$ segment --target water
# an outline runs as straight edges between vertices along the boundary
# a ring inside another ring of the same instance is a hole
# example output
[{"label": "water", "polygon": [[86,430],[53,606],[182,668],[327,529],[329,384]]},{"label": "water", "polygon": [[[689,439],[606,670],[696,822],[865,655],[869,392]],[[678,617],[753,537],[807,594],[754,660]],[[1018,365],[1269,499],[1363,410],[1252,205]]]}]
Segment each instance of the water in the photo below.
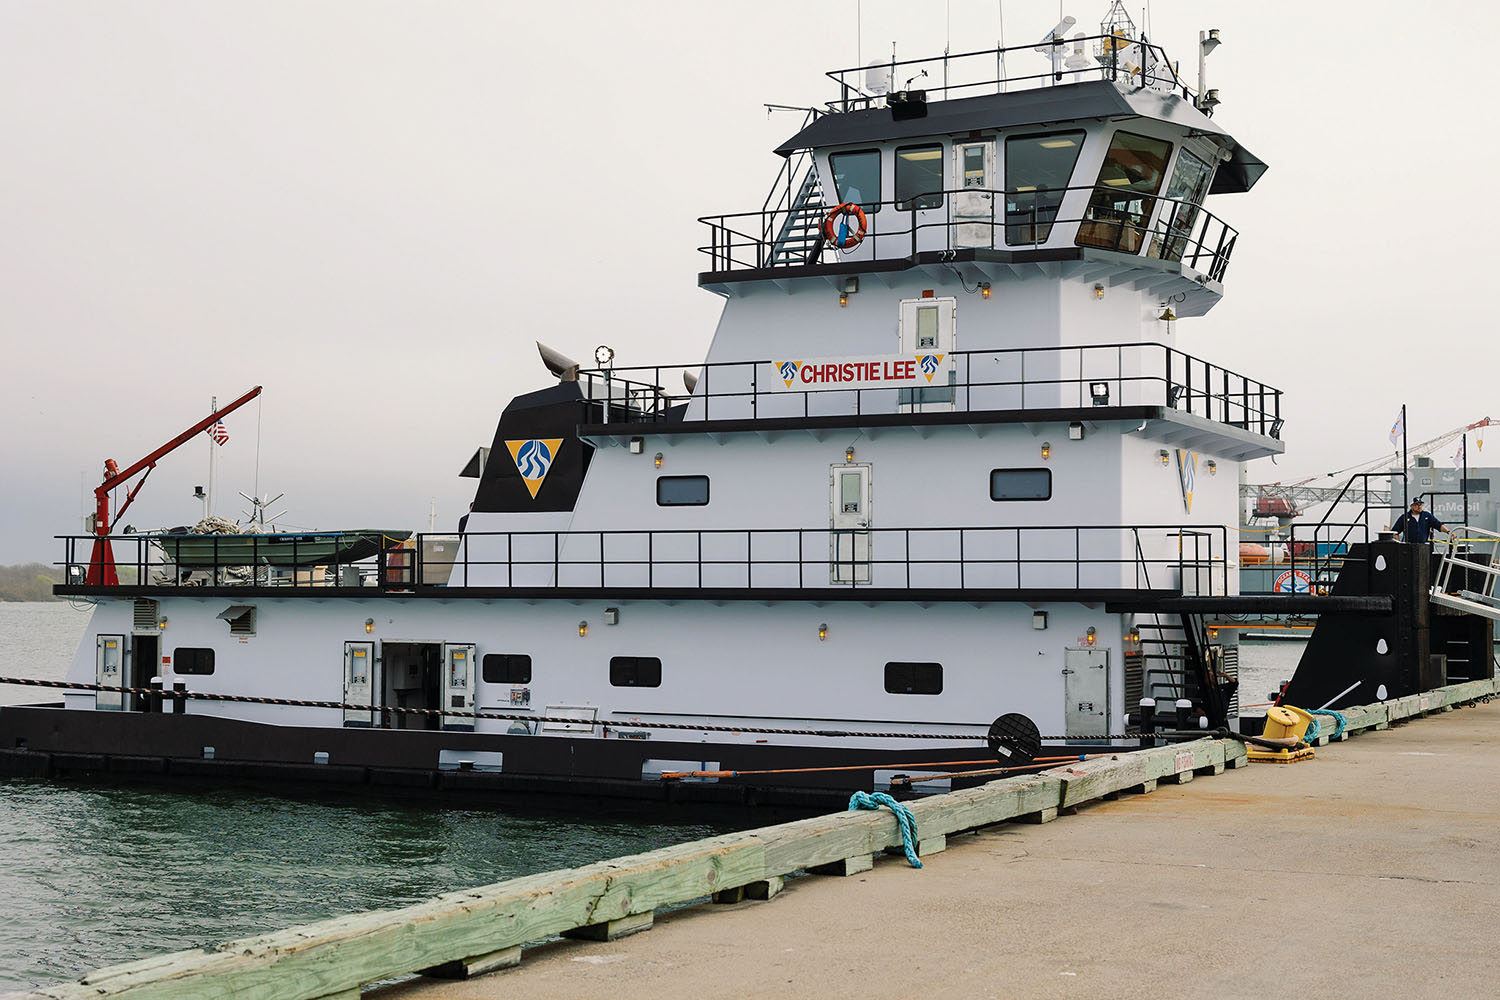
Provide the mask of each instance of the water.
[{"label": "water", "polygon": [[[86,785],[0,779],[0,894],[6,915],[0,922],[0,991],[68,980],[97,967],[353,912],[406,905],[442,892],[652,849],[733,829],[728,823],[679,823],[698,814],[555,814],[530,809],[452,808],[434,800],[409,801],[334,791],[275,797],[244,788]],[[64,604],[0,604],[0,674],[61,679],[87,623],[89,611]],[[1244,643],[1241,658],[1244,703],[1259,701],[1295,668],[1303,643]],[[0,685],[0,703],[56,700],[57,692]]]},{"label": "water", "polygon": [[[700,814],[601,811],[583,817],[531,809],[453,808],[433,799],[405,800],[331,791],[276,797],[244,788],[86,785],[0,779],[0,992],[71,979],[97,967],[281,928],[339,914],[406,905],[439,893],[662,847],[734,829],[725,822],[679,822]],[[63,678],[88,616],[66,604],[0,604],[0,675]],[[54,700],[53,691],[0,686],[4,703]]]}]

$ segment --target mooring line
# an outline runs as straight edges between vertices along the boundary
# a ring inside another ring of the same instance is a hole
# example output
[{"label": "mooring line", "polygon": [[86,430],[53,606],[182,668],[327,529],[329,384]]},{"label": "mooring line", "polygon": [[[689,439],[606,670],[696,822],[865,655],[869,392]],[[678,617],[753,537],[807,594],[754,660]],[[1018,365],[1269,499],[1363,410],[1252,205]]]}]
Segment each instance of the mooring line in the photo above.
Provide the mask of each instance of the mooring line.
[{"label": "mooring line", "polygon": [[[884,763],[836,766],[753,770],[715,770],[664,772],[660,776],[665,779],[700,778],[721,778],[743,776],[800,773],[833,772],[878,769],[947,767],[986,764],[992,763],[992,759],[979,760],[968,760],[904,763]],[[1034,757],[1033,762],[1051,762],[1058,763],[1083,761],[1091,757],[1110,756],[1102,754],[1074,754],[1064,756]]]},{"label": "mooring line", "polygon": [[[609,729],[643,729],[845,738],[908,739],[959,741],[986,741],[987,735],[971,734],[777,728],[696,723],[653,722],[620,720],[608,721],[531,714],[412,708],[395,706],[375,706],[344,702],[290,699],[104,685],[86,683],[0,676],[0,684],[73,690],[159,696],[165,701],[182,699],[291,707],[303,707],[505,721],[570,724],[587,723]],[[1090,740],[1140,740],[1141,734],[1111,734],[1085,737]],[[1044,741],[1064,741],[1076,737],[1060,736],[1041,736]]]}]

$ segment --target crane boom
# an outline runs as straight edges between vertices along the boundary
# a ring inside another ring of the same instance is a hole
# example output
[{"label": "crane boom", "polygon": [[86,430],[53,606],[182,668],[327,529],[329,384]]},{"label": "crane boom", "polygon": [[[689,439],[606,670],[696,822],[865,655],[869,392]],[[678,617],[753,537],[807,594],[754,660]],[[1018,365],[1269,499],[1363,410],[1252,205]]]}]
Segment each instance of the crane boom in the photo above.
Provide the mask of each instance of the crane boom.
[{"label": "crane boom", "polygon": [[214,424],[223,417],[260,396],[263,386],[256,386],[223,408],[215,411],[122,471],[113,458],[105,461],[103,481],[94,490],[96,504],[94,530],[96,536],[86,577],[86,584],[111,586],[118,585],[118,577],[108,536],[111,524],[110,493],[144,470],[145,474],[135,486],[127,491],[126,498],[116,515],[123,514],[159,460]]}]

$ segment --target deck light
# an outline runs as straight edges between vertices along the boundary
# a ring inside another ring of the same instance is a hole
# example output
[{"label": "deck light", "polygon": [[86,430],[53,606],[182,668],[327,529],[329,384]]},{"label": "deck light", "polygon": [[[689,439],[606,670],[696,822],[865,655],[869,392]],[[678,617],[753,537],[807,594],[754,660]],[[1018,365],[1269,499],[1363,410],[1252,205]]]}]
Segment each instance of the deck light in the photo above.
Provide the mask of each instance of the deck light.
[{"label": "deck light", "polygon": [[1158,451],[1158,459],[1163,466],[1168,466],[1170,456],[1168,451],[1164,449]]},{"label": "deck light", "polygon": [[588,633],[589,627],[587,621],[580,621],[578,624],[578,634],[580,638],[585,637]]},{"label": "deck light", "polygon": [[853,463],[855,455],[855,450],[851,444],[850,446],[846,448],[845,455],[845,459],[846,463]]},{"label": "deck light", "polygon": [[1285,425],[1283,419],[1278,417],[1272,421],[1269,433],[1272,438],[1279,440],[1282,428]]},{"label": "deck light", "polygon": [[1084,425],[1080,422],[1071,422],[1069,425],[1069,440],[1082,440],[1085,435],[1085,430]]},{"label": "deck light", "polygon": [[1095,628],[1091,626],[1087,630],[1085,638],[1086,643],[1089,647],[1095,645],[1097,637]]},{"label": "deck light", "polygon": [[632,437],[629,441],[629,454],[641,454],[643,451],[644,439],[640,437]]},{"label": "deck light", "polygon": [[989,299],[991,296],[991,286],[989,282],[981,282],[979,286],[980,294],[983,299]]},{"label": "deck light", "polygon": [[1101,282],[1096,282],[1093,287],[1094,296],[1096,300],[1104,298],[1105,285]]},{"label": "deck light", "polygon": [[1033,612],[1032,623],[1033,630],[1046,630],[1048,623],[1048,612],[1044,610],[1038,610]]},{"label": "deck light", "polygon": [[1089,389],[1092,405],[1097,406],[1108,406],[1110,399],[1110,387],[1108,382],[1099,381],[1101,382],[1089,382]]},{"label": "deck light", "polygon": [[846,306],[848,301],[848,294],[842,291],[839,296],[839,305],[842,307]]},{"label": "deck light", "polygon": [[164,616],[159,619],[158,626],[160,630],[166,630],[168,623],[168,619]]},{"label": "deck light", "polygon": [[364,623],[364,629],[367,634],[373,633],[375,623],[373,618],[367,618]]},{"label": "deck light", "polygon": [[1216,461],[1212,460],[1208,460],[1206,463],[1206,470],[1210,476],[1215,476],[1217,471]]},{"label": "deck light", "polygon": [[1049,460],[1051,455],[1051,447],[1050,442],[1043,442],[1041,446],[1040,453],[1042,460],[1045,461]]},{"label": "deck light", "polygon": [[826,640],[828,632],[828,627],[826,623],[821,623],[818,627],[818,637],[820,642]]},{"label": "deck light", "polygon": [[848,296],[859,291],[859,277],[857,275],[845,277],[840,288],[840,292],[839,303],[841,307],[846,305],[848,300]]},{"label": "deck light", "polygon": [[1133,646],[1139,645],[1141,638],[1141,634],[1138,628],[1132,627],[1125,636],[1127,643]]},{"label": "deck light", "polygon": [[661,468],[663,461],[663,454],[659,452],[654,455],[654,464],[655,468]]},{"label": "deck light", "polygon": [[1210,626],[1208,629],[1208,637],[1210,641],[1216,641],[1218,638],[1219,629],[1215,626]]}]

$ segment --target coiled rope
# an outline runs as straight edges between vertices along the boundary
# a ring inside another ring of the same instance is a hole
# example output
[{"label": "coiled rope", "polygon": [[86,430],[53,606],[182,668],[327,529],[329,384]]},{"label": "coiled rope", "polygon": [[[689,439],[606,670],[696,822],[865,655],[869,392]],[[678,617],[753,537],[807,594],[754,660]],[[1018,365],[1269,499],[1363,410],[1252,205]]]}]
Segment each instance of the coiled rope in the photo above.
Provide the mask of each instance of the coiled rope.
[{"label": "coiled rope", "polygon": [[904,852],[909,863],[912,867],[920,869],[924,866],[917,853],[917,837],[916,820],[910,809],[887,794],[856,791],[851,797],[849,805],[850,812],[865,809],[877,809],[883,806],[889,807],[895,815],[901,832]]},{"label": "coiled rope", "polygon": [[1332,717],[1335,723],[1335,730],[1330,739],[1338,740],[1343,734],[1347,726],[1347,719],[1341,712],[1323,709],[1312,710],[1311,714],[1315,716],[1304,740],[1310,741],[1317,738],[1321,733],[1321,726],[1316,716],[1322,715]]}]

